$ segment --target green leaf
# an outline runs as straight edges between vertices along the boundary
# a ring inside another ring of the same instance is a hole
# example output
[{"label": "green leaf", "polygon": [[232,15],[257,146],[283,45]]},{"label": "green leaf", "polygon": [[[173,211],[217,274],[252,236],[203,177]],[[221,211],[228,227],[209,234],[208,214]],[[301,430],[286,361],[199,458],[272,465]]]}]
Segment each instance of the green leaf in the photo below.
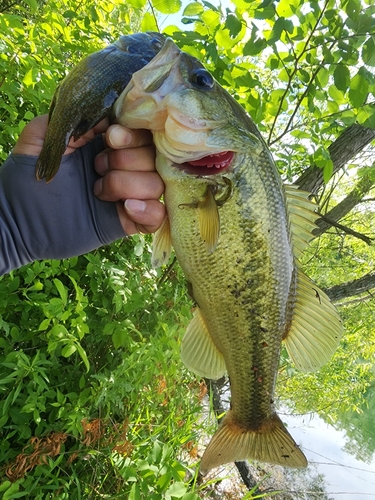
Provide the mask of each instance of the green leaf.
[{"label": "green leaf", "polygon": [[70,344],[65,345],[62,350],[61,352],[62,356],[66,357],[67,358],[69,357],[76,352],[77,348],[76,344],[72,343],[68,343]]},{"label": "green leaf", "polygon": [[[1,498],[4,500],[8,500],[13,498],[17,498],[16,494],[17,495],[18,494],[20,485],[19,483],[13,483],[4,493],[3,497]],[[24,492],[22,493],[26,493],[28,492]]]},{"label": "green leaf", "polygon": [[0,492],[4,492],[6,490],[10,487],[12,483],[9,481],[8,480],[4,481],[1,485],[0,483]]},{"label": "green leaf", "polygon": [[254,41],[250,40],[245,44],[245,45],[243,49],[243,55],[246,56],[254,56],[258,54],[264,50],[267,46],[267,43],[265,39],[261,38],[258,39]]},{"label": "green leaf", "polygon": [[360,1],[358,0],[349,0],[343,4],[346,13],[350,19],[355,20],[357,19],[360,13],[363,8]]},{"label": "green leaf", "polygon": [[37,0],[25,0],[25,1],[29,6],[32,12],[35,12],[38,8],[38,4]]},{"label": "green leaf", "polygon": [[[0,348],[5,349],[9,347],[10,347],[10,346],[6,340],[2,337],[0,337]],[[0,381],[1,384],[3,382],[1,381]]]},{"label": "green leaf", "polygon": [[317,76],[318,81],[321,88],[324,89],[325,89],[328,83],[330,76],[330,72],[324,67],[322,67],[319,72]]},{"label": "green leaf", "polygon": [[201,14],[204,10],[202,5],[198,2],[193,2],[189,4],[188,4],[184,10],[183,12],[183,16],[195,16]]},{"label": "green leaf", "polygon": [[225,29],[219,28],[216,33],[215,36],[215,40],[219,46],[223,48],[228,50],[232,48],[236,43],[236,40],[232,38],[231,37],[228,29]]},{"label": "green leaf", "polygon": [[181,482],[174,482],[168,489],[166,493],[175,498],[182,498],[186,492],[186,487],[185,483]]},{"label": "green leaf", "polygon": [[67,300],[67,289],[59,279],[55,278],[53,281],[55,285],[64,304],[66,304]]},{"label": "green leaf", "polygon": [[276,9],[279,16],[287,17],[291,17],[296,11],[296,6],[298,6],[300,2],[298,1],[300,0],[280,0],[280,1],[277,5],[277,9]]},{"label": "green leaf", "polygon": [[172,14],[176,13],[181,9],[182,5],[182,4],[181,0],[154,0],[153,5],[154,8],[160,12],[164,14]]},{"label": "green leaf", "polygon": [[326,160],[326,162],[323,169],[323,179],[326,185],[332,176],[333,172],[333,164],[332,160]]},{"label": "green leaf", "polygon": [[34,113],[29,110],[25,112],[24,119],[28,121],[34,118]]},{"label": "green leaf", "polygon": [[31,68],[25,75],[22,81],[27,87],[32,86],[34,86],[36,82],[36,80],[34,76],[34,68]]},{"label": "green leaf", "polygon": [[200,500],[200,497],[196,494],[193,492],[188,492],[187,494],[186,492],[182,498],[182,500]]},{"label": "green leaf", "polygon": [[79,354],[86,368],[86,371],[89,372],[90,366],[87,355],[85,351],[80,344],[76,344],[76,347]]},{"label": "green leaf", "polygon": [[358,72],[351,80],[350,84],[349,97],[350,102],[353,107],[358,108],[363,105],[366,100],[368,95],[369,85],[368,81]]},{"label": "green leaf", "polygon": [[146,5],[147,1],[148,0],[127,0],[128,5],[129,4],[136,9],[141,9]]},{"label": "green leaf", "polygon": [[65,326],[61,324],[55,324],[48,333],[48,336],[53,337],[51,336],[55,336],[61,339],[64,337],[69,337],[69,333]]},{"label": "green leaf", "polygon": [[114,330],[116,325],[113,323],[106,323],[103,330],[103,334],[106,335],[110,335],[112,334]]},{"label": "green leaf", "polygon": [[373,105],[365,105],[359,109],[357,116],[357,120],[359,124],[363,125],[364,127],[375,128],[375,106]]},{"label": "green leaf", "polygon": [[230,13],[227,17],[225,24],[225,26],[229,31],[231,38],[235,38],[240,32],[242,28],[242,24],[240,20],[234,14]]},{"label": "green leaf", "polygon": [[338,64],[335,69],[334,72],[334,83],[337,88],[338,89],[343,92],[346,92],[349,86],[350,82],[350,72],[347,66],[343,64]]},{"label": "green leaf", "polygon": [[141,31],[145,32],[146,31],[158,31],[158,27],[155,18],[150,12],[145,12],[142,18],[141,27]]},{"label": "green leaf", "polygon": [[132,486],[132,487],[129,494],[129,500],[141,500],[141,497],[139,485],[136,483],[135,482]]},{"label": "green leaf", "polygon": [[287,32],[292,33],[294,28],[293,23],[289,20],[288,20],[283,17],[279,17],[276,21],[273,27],[270,38],[268,39],[269,43],[274,43],[280,40],[282,32],[285,31],[289,31]]},{"label": "green leaf", "polygon": [[38,328],[38,331],[45,331],[49,326],[51,320],[49,319],[51,318],[45,318],[40,324]]},{"label": "green leaf", "polygon": [[77,17],[77,13],[75,11],[71,10],[67,9],[69,10],[67,10],[63,13],[63,17],[70,19],[72,19]]},{"label": "green leaf", "polygon": [[339,104],[343,104],[346,102],[344,93],[338,89],[335,85],[331,85],[328,90],[328,92],[329,96]]},{"label": "green leaf", "polygon": [[125,330],[118,329],[113,333],[112,337],[112,341],[115,348],[116,349],[126,346],[128,342],[128,334]]},{"label": "green leaf", "polygon": [[144,248],[144,241],[140,240],[134,247],[134,254],[138,257],[139,257],[143,254]]}]

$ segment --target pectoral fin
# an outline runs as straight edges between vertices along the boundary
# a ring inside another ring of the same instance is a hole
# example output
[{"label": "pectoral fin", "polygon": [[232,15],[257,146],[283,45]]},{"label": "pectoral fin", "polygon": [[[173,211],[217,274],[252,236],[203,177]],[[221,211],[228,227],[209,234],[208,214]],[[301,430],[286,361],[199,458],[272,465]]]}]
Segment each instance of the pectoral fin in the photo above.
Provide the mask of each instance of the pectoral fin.
[{"label": "pectoral fin", "polygon": [[182,342],[181,351],[181,358],[186,367],[191,371],[202,377],[212,379],[219,379],[225,374],[226,370],[224,359],[220,352],[217,349],[212,340],[200,310],[196,308],[193,318],[188,326],[187,330]]},{"label": "pectoral fin", "polygon": [[153,245],[151,261],[152,267],[156,268],[162,265],[167,263],[170,257],[172,246],[170,229],[170,225],[168,217],[166,217],[163,222],[161,226],[158,230],[154,235],[153,241]]},{"label": "pectoral fin", "polygon": [[201,238],[205,243],[209,253],[213,253],[216,247],[218,241],[220,230],[220,222],[218,208],[210,186],[208,186],[204,199],[198,202],[198,207],[199,227]]},{"label": "pectoral fin", "polygon": [[302,371],[315,371],[327,362],[331,357],[338,346],[342,332],[342,324],[339,316],[335,308],[325,293],[318,288],[302,271],[297,270],[297,282],[296,299],[293,316],[290,328],[285,340],[285,345],[289,355],[298,369]]}]

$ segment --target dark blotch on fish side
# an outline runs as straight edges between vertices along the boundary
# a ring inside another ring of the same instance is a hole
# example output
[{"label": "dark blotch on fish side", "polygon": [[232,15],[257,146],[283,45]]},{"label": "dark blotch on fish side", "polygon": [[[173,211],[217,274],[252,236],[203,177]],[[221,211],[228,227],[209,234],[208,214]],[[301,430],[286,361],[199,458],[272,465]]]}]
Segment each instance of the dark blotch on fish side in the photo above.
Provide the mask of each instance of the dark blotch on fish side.
[{"label": "dark blotch on fish side", "polygon": [[50,108],[49,117],[49,123],[45,141],[36,166],[36,176],[38,180],[45,178],[47,182],[53,179],[59,168],[63,154],[71,137],[77,140],[104,118],[109,115],[115,101],[129,82],[133,73],[141,69],[157,54],[164,44],[165,37],[158,33],[149,32],[122,36],[113,44],[88,56],[77,64],[56,89]]}]

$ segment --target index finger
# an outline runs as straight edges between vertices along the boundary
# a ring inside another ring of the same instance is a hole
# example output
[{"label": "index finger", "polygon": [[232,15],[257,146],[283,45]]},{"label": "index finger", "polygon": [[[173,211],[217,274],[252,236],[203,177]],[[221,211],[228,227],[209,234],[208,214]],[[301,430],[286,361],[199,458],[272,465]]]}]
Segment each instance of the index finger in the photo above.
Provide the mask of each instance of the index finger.
[{"label": "index finger", "polygon": [[137,130],[129,129],[117,124],[114,124],[109,127],[106,132],[105,138],[108,146],[114,149],[131,148],[135,148],[152,144],[152,133],[148,130]]}]

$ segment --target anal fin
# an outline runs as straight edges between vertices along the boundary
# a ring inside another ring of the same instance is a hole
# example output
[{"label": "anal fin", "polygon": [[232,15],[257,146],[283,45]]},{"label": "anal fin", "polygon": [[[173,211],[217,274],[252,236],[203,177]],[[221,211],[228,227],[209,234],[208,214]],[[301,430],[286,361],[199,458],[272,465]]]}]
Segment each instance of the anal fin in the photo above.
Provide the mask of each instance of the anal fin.
[{"label": "anal fin", "polygon": [[302,371],[315,371],[327,362],[332,356],[339,344],[342,332],[342,324],[339,316],[335,308],[325,293],[321,290],[299,269],[297,269],[297,283],[296,296],[292,320],[290,328],[285,338],[285,346],[296,367]]},{"label": "anal fin", "polygon": [[200,469],[203,474],[216,467],[231,462],[249,459],[290,467],[299,468],[305,468],[307,465],[307,459],[285,427],[277,414],[273,414],[256,429],[250,429],[245,426],[238,423],[234,417],[232,410],[229,410],[210,442],[202,457]]},{"label": "anal fin", "polygon": [[181,345],[181,358],[186,367],[191,371],[201,377],[207,378],[215,380],[220,378],[226,373],[226,368],[223,356],[217,349],[212,340],[200,310],[196,308],[193,318],[189,324]]}]

